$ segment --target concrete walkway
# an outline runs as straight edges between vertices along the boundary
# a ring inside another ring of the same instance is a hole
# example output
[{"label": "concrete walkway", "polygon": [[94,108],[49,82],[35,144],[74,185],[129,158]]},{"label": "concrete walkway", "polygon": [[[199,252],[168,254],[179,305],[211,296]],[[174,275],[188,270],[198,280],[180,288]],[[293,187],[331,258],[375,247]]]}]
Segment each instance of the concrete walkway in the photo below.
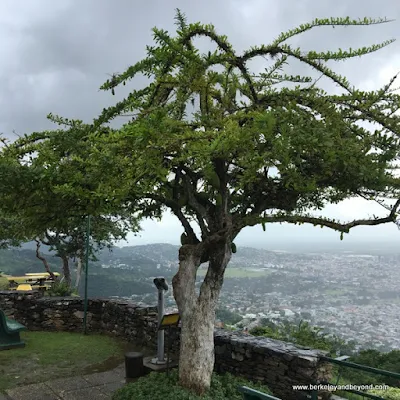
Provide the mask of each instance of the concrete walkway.
[{"label": "concrete walkway", "polygon": [[54,380],[42,383],[29,385],[7,390],[5,395],[0,393],[0,400],[98,400],[112,400],[112,393],[126,384],[124,363],[114,370],[87,375]]}]

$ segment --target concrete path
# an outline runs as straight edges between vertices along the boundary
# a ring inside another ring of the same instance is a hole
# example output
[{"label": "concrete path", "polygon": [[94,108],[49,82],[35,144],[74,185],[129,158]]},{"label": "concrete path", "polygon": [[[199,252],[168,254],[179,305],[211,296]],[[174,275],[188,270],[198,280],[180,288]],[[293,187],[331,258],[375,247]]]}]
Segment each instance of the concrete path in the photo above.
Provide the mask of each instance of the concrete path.
[{"label": "concrete path", "polygon": [[0,400],[112,400],[112,393],[126,384],[124,363],[114,370],[87,375],[54,380],[42,383],[29,385],[7,390],[5,395],[0,394]]}]

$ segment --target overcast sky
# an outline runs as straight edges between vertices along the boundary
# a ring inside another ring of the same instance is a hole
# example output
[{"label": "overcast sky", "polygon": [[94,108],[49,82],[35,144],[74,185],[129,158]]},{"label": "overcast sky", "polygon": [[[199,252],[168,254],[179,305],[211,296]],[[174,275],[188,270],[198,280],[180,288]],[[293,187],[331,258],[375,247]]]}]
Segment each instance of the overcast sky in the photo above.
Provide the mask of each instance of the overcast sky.
[{"label": "overcast sky", "polygon": [[[79,118],[89,121],[99,113],[102,108],[117,101],[109,93],[99,92],[98,87],[114,72],[120,72],[143,57],[146,44],[152,44],[151,28],[155,26],[173,31],[174,8],[180,8],[192,22],[213,23],[220,34],[225,34],[238,51],[257,44],[267,44],[281,32],[318,17],[386,17],[398,20],[393,23],[368,27],[336,28],[318,28],[292,41],[306,50],[330,50],[368,45],[395,38],[397,42],[374,54],[337,64],[335,69],[348,77],[351,83],[363,89],[372,89],[382,86],[400,69],[400,0],[280,0],[205,0],[201,1],[149,0],[145,2],[128,0],[1,0],[0,5],[0,131],[11,137],[14,130],[20,134],[52,127],[45,117],[49,112],[72,118]],[[292,242],[302,243],[339,242],[339,234],[325,229],[301,226],[273,225],[264,234],[260,227],[244,229],[236,243],[252,244],[269,248]],[[161,223],[149,221],[143,224],[144,230],[139,238],[131,238],[130,244],[158,242],[177,243],[182,229],[173,216],[166,215]],[[323,214],[344,220],[384,214],[380,207],[361,200],[349,200],[339,205],[327,208]],[[380,227],[355,229],[345,241],[349,243],[360,241],[400,241],[400,231],[392,224]]]}]

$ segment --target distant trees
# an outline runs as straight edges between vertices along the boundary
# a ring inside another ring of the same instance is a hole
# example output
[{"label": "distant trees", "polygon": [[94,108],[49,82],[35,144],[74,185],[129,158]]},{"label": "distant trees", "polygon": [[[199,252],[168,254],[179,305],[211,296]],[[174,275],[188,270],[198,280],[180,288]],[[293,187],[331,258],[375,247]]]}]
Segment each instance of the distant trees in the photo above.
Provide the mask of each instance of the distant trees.
[{"label": "distant trees", "polygon": [[242,320],[242,316],[229,310],[225,308],[217,308],[216,311],[216,318],[229,325],[233,325],[237,323]]}]

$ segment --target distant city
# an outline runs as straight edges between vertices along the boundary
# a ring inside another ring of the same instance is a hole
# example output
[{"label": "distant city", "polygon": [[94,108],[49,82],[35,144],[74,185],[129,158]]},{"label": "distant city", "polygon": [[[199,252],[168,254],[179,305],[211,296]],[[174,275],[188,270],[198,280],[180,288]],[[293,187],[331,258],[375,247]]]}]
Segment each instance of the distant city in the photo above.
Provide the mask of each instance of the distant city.
[{"label": "distant city", "polygon": [[[275,323],[285,321],[298,323],[302,320],[324,329],[326,333],[335,334],[345,340],[354,340],[363,348],[374,348],[384,351],[400,348],[400,248],[393,248],[388,252],[388,245],[382,247],[380,242],[374,246],[363,244],[353,250],[322,249],[317,245],[313,252],[275,251],[239,246],[225,273],[224,284],[218,308],[235,314],[240,320],[229,328],[248,330],[268,320]],[[176,305],[172,293],[171,279],[177,271],[179,246],[163,243],[136,246],[115,247],[112,252],[104,249],[98,256],[98,262],[90,264],[89,293],[90,297],[112,297],[129,299],[142,305],[156,305],[157,299],[156,289],[153,284],[153,277],[164,275],[171,289],[166,294],[166,312],[176,311]],[[32,243],[22,249],[0,250],[0,270],[15,274],[43,271],[43,266],[35,256]],[[60,260],[48,254],[48,259],[55,271],[60,271]],[[206,263],[198,271],[197,286],[198,290],[206,270]],[[219,327],[227,321],[216,320]]]},{"label": "distant city", "polygon": [[[286,320],[294,322],[307,321],[347,340],[356,340],[362,347],[377,348],[383,350],[400,348],[400,261],[400,251],[386,254],[378,249],[373,252],[366,251],[364,247],[365,254],[347,251],[339,253],[291,253],[239,247],[227,270],[219,306],[241,315],[243,319],[235,325],[243,329],[249,329],[260,324],[265,319],[275,322]],[[175,246],[167,245],[148,245],[142,246],[130,247],[156,262],[159,273],[168,278],[172,277],[178,265],[177,261],[162,257],[162,251],[155,251],[154,246]],[[154,293],[127,296],[137,302],[154,304],[155,297]],[[167,295],[167,311],[173,311],[176,307],[171,291]],[[115,259],[108,264],[102,264],[103,268],[130,268],[129,264],[117,265]],[[206,266],[199,269],[198,287]]]}]

